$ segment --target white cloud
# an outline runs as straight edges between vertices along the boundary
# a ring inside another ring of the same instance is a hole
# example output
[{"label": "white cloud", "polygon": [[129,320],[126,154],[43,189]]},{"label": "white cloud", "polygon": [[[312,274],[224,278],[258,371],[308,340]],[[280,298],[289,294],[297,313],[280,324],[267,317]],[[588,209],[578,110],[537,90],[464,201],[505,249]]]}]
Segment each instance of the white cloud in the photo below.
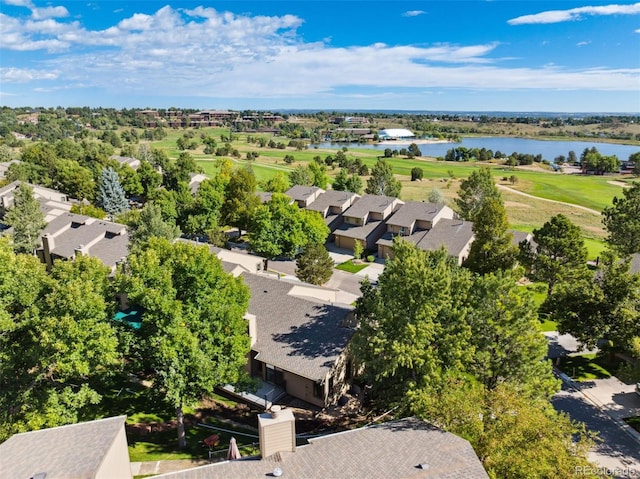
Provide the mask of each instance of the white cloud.
[{"label": "white cloud", "polygon": [[19,19],[0,14],[3,31],[0,44],[5,49],[19,51],[43,49],[50,53],[37,68],[4,68],[2,78],[15,83],[42,80],[53,80],[50,89],[67,85],[81,85],[113,92],[161,95],[176,97],[264,98],[335,95],[344,88],[388,91],[397,88],[470,88],[486,90],[517,89],[554,89],[637,90],[638,70],[612,70],[606,69],[568,70],[556,65],[534,68],[509,68],[507,59],[495,57],[501,45],[497,42],[473,45],[436,44],[423,46],[376,44],[338,48],[326,42],[305,43],[296,31],[304,20],[292,15],[276,16],[257,16],[241,15],[200,7],[190,10],[175,9],[166,6],[152,14],[135,14],[101,31],[88,30],[77,21],[46,19]]},{"label": "white cloud", "polygon": [[4,0],[3,3],[14,6],[21,6],[25,7],[30,8],[33,6],[32,2],[29,0]]},{"label": "white cloud", "polygon": [[589,6],[581,7],[565,10],[553,10],[541,12],[536,14],[526,15],[511,19],[507,23],[511,25],[536,24],[547,24],[581,20],[586,16],[621,15],[627,15],[640,14],[640,2],[634,4],[624,5],[614,4],[602,6]]},{"label": "white cloud", "polygon": [[8,83],[23,83],[35,80],[54,80],[58,78],[58,72],[52,71],[12,68],[0,68],[0,81]]},{"label": "white cloud", "polygon": [[636,33],[640,33],[640,29],[637,29],[633,32]]},{"label": "white cloud", "polygon": [[590,41],[581,41],[576,44],[579,47],[588,45],[592,42]]},{"label": "white cloud", "polygon": [[57,18],[61,18],[69,16],[69,12],[65,7],[61,6],[55,6],[57,7],[33,8],[32,11],[32,17],[35,19]]},{"label": "white cloud", "polygon": [[403,16],[408,17],[414,17],[426,14],[426,12],[422,10],[411,10],[403,13]]}]

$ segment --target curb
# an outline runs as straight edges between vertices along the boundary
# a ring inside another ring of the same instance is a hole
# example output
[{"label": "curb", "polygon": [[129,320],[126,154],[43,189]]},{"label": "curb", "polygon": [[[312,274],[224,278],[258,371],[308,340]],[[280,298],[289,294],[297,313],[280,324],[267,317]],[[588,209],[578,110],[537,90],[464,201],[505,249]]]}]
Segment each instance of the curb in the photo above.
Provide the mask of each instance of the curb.
[{"label": "curb", "polygon": [[601,411],[606,414],[609,418],[631,438],[640,444],[640,433],[639,433],[624,421],[611,415],[607,407],[589,393],[584,391],[573,379],[554,366],[553,371],[561,380],[575,391],[580,392],[584,397]]}]

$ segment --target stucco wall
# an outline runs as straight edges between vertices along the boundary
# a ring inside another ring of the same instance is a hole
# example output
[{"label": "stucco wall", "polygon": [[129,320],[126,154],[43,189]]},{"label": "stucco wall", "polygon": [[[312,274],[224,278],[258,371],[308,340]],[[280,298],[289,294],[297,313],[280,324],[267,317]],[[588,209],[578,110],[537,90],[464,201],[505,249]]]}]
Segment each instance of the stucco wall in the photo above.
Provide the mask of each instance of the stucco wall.
[{"label": "stucco wall", "polygon": [[125,429],[124,423],[116,438],[104,457],[102,463],[95,476],[96,479],[131,479],[132,476]]}]

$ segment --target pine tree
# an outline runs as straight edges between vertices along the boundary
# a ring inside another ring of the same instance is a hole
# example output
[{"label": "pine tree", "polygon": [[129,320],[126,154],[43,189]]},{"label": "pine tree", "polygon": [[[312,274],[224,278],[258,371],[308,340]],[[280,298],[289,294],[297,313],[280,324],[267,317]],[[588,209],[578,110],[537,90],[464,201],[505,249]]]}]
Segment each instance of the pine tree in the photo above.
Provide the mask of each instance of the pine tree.
[{"label": "pine tree", "polygon": [[112,167],[102,169],[102,176],[97,198],[98,206],[105,210],[110,217],[129,209],[128,202],[116,171]]},{"label": "pine tree", "polygon": [[302,281],[317,285],[321,285],[325,283],[330,279],[333,272],[334,263],[325,247],[321,244],[309,244],[297,258],[296,263],[296,276]]},{"label": "pine tree", "polygon": [[14,246],[14,250],[19,253],[33,253],[39,242],[39,237],[42,230],[46,225],[45,217],[41,210],[38,202],[35,198],[31,187],[25,183],[21,183],[14,193],[14,204],[7,212],[4,218],[4,222],[14,229],[13,238]]}]

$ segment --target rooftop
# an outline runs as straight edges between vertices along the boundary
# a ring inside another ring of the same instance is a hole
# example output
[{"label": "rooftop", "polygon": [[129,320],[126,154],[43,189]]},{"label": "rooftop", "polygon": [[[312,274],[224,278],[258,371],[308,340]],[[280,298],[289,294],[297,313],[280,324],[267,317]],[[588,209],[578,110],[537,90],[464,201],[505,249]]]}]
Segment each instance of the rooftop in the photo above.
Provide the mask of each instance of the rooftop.
[{"label": "rooftop", "polygon": [[320,195],[316,200],[307,207],[308,210],[323,212],[330,207],[343,207],[346,203],[347,207],[361,197],[355,193],[346,191],[328,190]]},{"label": "rooftop", "polygon": [[375,195],[365,194],[347,210],[344,212],[344,216],[363,218],[368,214],[372,212],[377,213],[382,213],[391,205],[400,205],[404,203],[397,198],[380,195]]},{"label": "rooftop", "polygon": [[87,478],[96,476],[105,456],[119,433],[123,430],[126,416],[121,416],[99,420],[17,434],[0,445],[0,477],[7,478],[26,479],[31,478],[40,473],[46,473],[46,479]]},{"label": "rooftop", "polygon": [[342,322],[351,311],[349,307],[333,305],[292,296],[290,292],[296,285],[261,275],[245,273],[241,275],[250,290],[251,295],[248,312],[256,316],[257,341],[252,348],[258,352],[256,359],[312,380],[323,379],[330,370],[352,336],[354,330],[341,327]]},{"label": "rooftop", "polygon": [[403,227],[411,227],[416,220],[429,221],[433,221],[436,216],[444,209],[449,207],[444,205],[432,203],[410,201],[400,206],[396,212],[387,220],[387,224]]},{"label": "rooftop", "polygon": [[417,242],[417,246],[424,250],[436,250],[443,246],[451,256],[459,256],[473,238],[473,223],[468,221],[447,219],[442,219],[436,223],[433,228],[426,233],[421,240]]},{"label": "rooftop", "polygon": [[413,418],[408,418],[379,425],[310,439],[308,445],[297,447],[296,452],[281,452],[264,459],[249,458],[242,460],[230,461],[159,476],[166,479],[261,479],[271,476],[276,467],[283,471],[283,477],[311,479],[344,478],[389,479],[419,478],[462,479],[484,479],[488,477],[469,442],[459,437],[441,430],[423,421]]},{"label": "rooftop", "polygon": [[311,197],[317,196],[325,191],[315,186],[296,185],[291,188],[284,193],[291,198],[296,201],[302,201],[306,200]]}]

